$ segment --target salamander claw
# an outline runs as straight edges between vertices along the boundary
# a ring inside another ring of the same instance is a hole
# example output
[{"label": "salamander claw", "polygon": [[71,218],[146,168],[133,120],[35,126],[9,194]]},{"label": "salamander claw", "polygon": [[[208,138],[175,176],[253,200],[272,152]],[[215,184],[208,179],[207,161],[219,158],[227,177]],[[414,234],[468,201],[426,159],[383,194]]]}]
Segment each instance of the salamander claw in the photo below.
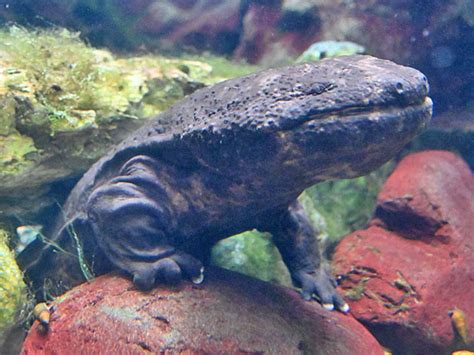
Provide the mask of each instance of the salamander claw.
[{"label": "salamander claw", "polygon": [[349,305],[346,303],[344,303],[340,308],[339,306],[339,310],[342,312],[346,314],[349,313],[350,309]]},{"label": "salamander claw", "polygon": [[191,255],[183,252],[178,251],[171,257],[179,266],[184,275],[188,278],[192,280],[193,283],[198,284],[203,282],[204,276],[204,268],[201,262],[197,259]]},{"label": "salamander claw", "polygon": [[192,278],[192,282],[197,285],[202,283],[204,280],[204,267],[201,267],[200,271],[200,275],[197,276]]},{"label": "salamander claw", "polygon": [[306,300],[317,299],[322,304],[323,308],[329,311],[336,309],[344,313],[349,313],[349,306],[336,291],[335,285],[330,275],[324,269],[318,269],[311,271],[299,271],[292,275],[296,285],[301,287],[301,296]]},{"label": "salamander claw", "polygon": [[333,311],[334,309],[334,304],[330,303],[325,303],[321,305],[324,306],[322,307],[329,311]]}]

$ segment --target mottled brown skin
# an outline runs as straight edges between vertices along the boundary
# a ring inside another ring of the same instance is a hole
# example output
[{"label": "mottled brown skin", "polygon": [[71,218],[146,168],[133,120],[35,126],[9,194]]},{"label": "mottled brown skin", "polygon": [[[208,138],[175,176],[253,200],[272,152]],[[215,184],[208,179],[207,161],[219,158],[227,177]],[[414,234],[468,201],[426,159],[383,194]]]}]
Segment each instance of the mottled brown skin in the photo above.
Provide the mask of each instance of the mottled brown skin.
[{"label": "mottled brown skin", "polygon": [[[150,289],[158,281],[174,283],[185,277],[198,278],[204,258],[212,245],[218,240],[252,228],[271,232],[296,286],[301,287],[304,298],[315,296],[326,306],[345,307],[335,290],[335,283],[322,267],[314,233],[302,208],[294,201],[305,188],[327,179],[355,177],[367,173],[392,157],[425,126],[431,116],[431,101],[428,97],[427,79],[419,71],[367,56],[352,56],[268,70],[198,90],[138,130],[90,168],[71,193],[64,207],[64,213],[53,234],[54,241],[68,250],[75,252],[74,240],[67,231],[72,225],[81,241],[86,258],[97,275],[117,268],[132,276],[135,284],[142,289]],[[46,245],[26,268],[29,276],[40,286],[46,275],[56,287],[62,281],[67,288],[84,280],[77,260]]]}]

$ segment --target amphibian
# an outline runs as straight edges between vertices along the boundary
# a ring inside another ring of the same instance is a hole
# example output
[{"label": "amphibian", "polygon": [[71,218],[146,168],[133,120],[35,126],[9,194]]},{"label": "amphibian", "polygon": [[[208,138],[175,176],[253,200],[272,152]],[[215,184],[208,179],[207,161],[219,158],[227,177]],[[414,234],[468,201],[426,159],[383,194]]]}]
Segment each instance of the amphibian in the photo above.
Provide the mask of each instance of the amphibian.
[{"label": "amphibian", "polygon": [[[332,278],[321,266],[317,243],[307,217],[295,199],[305,188],[327,179],[355,177],[369,172],[391,158],[425,126],[431,117],[432,105],[425,76],[416,70],[369,56],[350,56],[267,70],[198,90],[136,131],[92,166],[72,191],[64,207],[64,211],[52,234],[52,243],[74,254],[77,244],[80,240],[86,261],[97,275],[117,268],[130,275],[138,288],[150,289],[158,282],[174,283],[185,277],[199,279],[205,254],[217,240],[254,228],[272,233],[274,241],[290,271],[294,285],[301,287],[304,298],[317,296],[325,308],[347,310],[347,306],[337,293]],[[41,286],[46,275],[56,285],[70,287],[84,280],[77,258],[56,250],[48,243],[27,263],[23,263],[29,277]]]}]

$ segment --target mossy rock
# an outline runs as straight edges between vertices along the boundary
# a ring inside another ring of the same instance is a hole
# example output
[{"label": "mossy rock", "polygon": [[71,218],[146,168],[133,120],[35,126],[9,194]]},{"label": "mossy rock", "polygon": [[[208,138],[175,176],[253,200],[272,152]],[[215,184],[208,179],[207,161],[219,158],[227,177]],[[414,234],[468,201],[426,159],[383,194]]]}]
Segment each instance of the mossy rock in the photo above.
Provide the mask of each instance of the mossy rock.
[{"label": "mossy rock", "polygon": [[1,174],[10,175],[18,174],[26,170],[33,165],[33,162],[27,159],[28,154],[36,152],[37,150],[34,145],[33,141],[30,137],[17,134],[13,134],[6,136],[0,136],[0,168],[2,172]]},{"label": "mossy rock", "polygon": [[13,253],[8,246],[8,236],[6,232],[0,229],[0,348],[6,339],[8,331],[17,324],[20,313],[25,307],[27,300],[26,286],[23,280],[23,275],[17,264]]},{"label": "mossy rock", "polygon": [[326,245],[336,244],[343,237],[351,232],[364,227],[369,221],[372,215],[375,205],[377,196],[384,182],[394,167],[394,162],[389,162],[368,175],[352,179],[343,179],[323,182],[307,189],[305,193],[312,203],[312,206],[305,205],[310,216],[313,215],[318,217],[311,218],[317,229],[319,223],[321,239],[327,238]]},{"label": "mossy rock", "polygon": [[274,282],[286,285],[291,285],[289,274],[276,247],[272,244],[271,237],[268,233],[262,233],[255,230],[250,231],[222,240],[213,247],[212,254],[212,264],[266,281]]},{"label": "mossy rock", "polygon": [[53,182],[80,176],[92,163],[105,154],[110,147],[123,139],[132,131],[144,124],[147,119],[165,110],[176,101],[199,88],[233,76],[246,74],[257,69],[213,57],[206,57],[204,61],[199,58],[168,58],[157,55],[123,58],[118,58],[108,51],[92,48],[79,38],[79,34],[60,29],[33,31],[14,26],[0,31],[0,216],[23,215],[24,211],[28,211],[28,219],[42,208],[56,203],[48,192]]}]

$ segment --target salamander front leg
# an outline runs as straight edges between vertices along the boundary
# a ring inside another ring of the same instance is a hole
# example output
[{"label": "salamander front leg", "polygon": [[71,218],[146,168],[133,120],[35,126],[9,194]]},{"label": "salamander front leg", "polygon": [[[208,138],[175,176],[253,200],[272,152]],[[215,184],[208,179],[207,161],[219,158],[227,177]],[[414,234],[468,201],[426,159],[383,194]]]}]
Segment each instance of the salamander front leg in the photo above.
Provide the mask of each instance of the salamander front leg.
[{"label": "salamander front leg", "polygon": [[306,214],[301,205],[296,200],[286,211],[282,211],[270,230],[273,236],[274,242],[278,248],[290,272],[294,286],[301,288],[301,294],[307,301],[314,296],[319,300],[325,309],[332,310],[335,308],[345,313],[349,312],[349,307],[342,298],[336,291],[336,282],[329,272],[323,265],[321,261],[321,257],[314,231]]},{"label": "salamander front leg", "polygon": [[144,290],[150,290],[158,280],[167,283],[177,283],[184,277],[190,278],[196,283],[200,283],[203,278],[203,267],[201,262],[192,256],[177,249],[174,237],[176,233],[170,225],[171,217],[170,204],[158,177],[156,173],[157,169],[154,159],[144,156],[136,156],[126,163],[118,176],[112,179],[98,188],[90,195],[86,207],[88,221],[95,236],[97,243],[112,264],[131,275],[136,286]]},{"label": "salamander front leg", "polygon": [[132,275],[134,284],[140,289],[145,291],[153,288],[158,280],[167,284],[177,284],[185,277],[191,279],[193,283],[200,284],[204,279],[204,268],[200,261],[191,256],[191,255],[179,252],[176,252],[169,256],[152,263],[130,263],[127,268]]}]

